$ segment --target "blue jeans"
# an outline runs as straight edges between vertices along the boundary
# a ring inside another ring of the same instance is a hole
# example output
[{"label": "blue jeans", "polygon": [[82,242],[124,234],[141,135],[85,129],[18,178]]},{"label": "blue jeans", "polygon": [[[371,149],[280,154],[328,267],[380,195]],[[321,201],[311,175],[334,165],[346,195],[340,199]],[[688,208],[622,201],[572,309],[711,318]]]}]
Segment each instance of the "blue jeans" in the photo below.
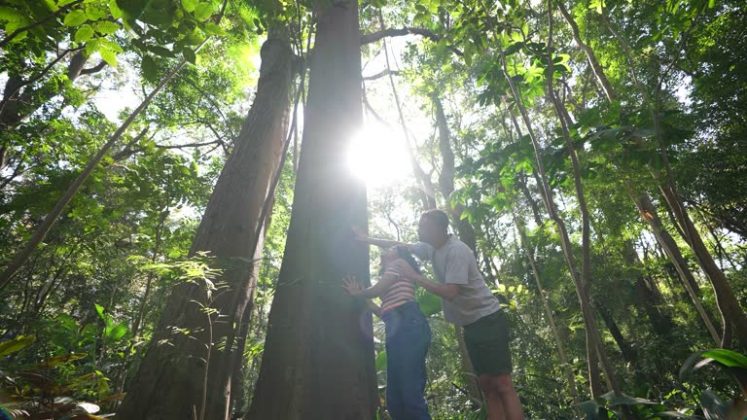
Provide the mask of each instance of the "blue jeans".
[{"label": "blue jeans", "polygon": [[426,319],[420,310],[416,302],[409,302],[382,314],[386,329],[387,373],[386,402],[388,411],[394,420],[431,420],[424,396],[426,381],[426,372],[425,359],[431,340],[431,331]]}]

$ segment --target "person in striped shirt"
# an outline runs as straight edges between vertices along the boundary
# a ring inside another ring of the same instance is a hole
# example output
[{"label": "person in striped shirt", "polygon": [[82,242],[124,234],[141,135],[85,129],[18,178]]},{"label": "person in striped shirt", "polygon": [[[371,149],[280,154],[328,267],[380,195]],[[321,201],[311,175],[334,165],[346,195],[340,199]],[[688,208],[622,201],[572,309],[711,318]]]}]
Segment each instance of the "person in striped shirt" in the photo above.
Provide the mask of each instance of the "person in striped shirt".
[{"label": "person in striped shirt", "polygon": [[[377,315],[384,319],[386,334],[387,370],[386,404],[389,412],[394,420],[431,420],[424,396],[426,381],[426,371],[425,360],[431,340],[431,331],[427,321],[415,300],[415,285],[401,274],[401,264],[406,264],[414,270],[420,272],[419,265],[405,246],[388,248],[382,252],[380,277],[378,282],[365,290],[354,277],[348,277],[343,280],[343,288],[352,296],[369,299],[369,304]],[[381,297],[381,308],[377,307],[370,299]]]}]

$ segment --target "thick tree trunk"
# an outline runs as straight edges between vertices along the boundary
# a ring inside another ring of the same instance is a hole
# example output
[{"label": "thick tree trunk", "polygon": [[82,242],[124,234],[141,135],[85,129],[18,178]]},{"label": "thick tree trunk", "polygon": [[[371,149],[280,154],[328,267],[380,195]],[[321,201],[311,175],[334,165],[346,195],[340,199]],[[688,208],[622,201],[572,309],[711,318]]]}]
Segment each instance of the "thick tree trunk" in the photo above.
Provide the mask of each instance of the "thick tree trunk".
[{"label": "thick tree trunk", "polygon": [[[279,166],[288,125],[288,113],[293,72],[292,55],[287,33],[272,30],[261,51],[262,61],[256,96],[235,146],[218,180],[192,245],[191,253],[208,252],[222,271],[214,281],[226,286],[215,293],[210,306],[218,313],[208,316],[198,304],[208,301],[202,286],[186,283],[178,285],[169,298],[145,357],[129,386],[127,395],[118,413],[120,419],[191,419],[196,412],[200,419],[220,420],[228,417],[236,333],[253,287],[254,257],[263,223],[262,216],[274,176]],[[177,332],[176,328],[189,330],[189,335]]]},{"label": "thick tree trunk", "polygon": [[367,226],[366,186],[351,176],[345,162],[346,151],[362,120],[360,45],[357,2],[344,0],[333,2],[319,0],[315,5],[318,22],[314,49],[311,55],[309,99],[305,109],[305,125],[291,220],[285,251],[270,315],[261,368],[248,418],[293,420],[306,419],[372,419],[376,418],[377,398],[371,318],[363,303],[348,296],[341,287],[343,276],[354,275],[365,284],[369,284],[368,247],[354,240],[350,226]]}]

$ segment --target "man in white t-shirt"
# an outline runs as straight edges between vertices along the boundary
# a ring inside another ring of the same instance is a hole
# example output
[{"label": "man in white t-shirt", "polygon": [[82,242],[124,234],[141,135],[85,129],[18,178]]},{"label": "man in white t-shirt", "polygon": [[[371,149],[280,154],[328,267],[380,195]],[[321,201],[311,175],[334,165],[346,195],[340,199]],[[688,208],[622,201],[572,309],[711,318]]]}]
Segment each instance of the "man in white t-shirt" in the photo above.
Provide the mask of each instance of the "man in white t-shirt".
[{"label": "man in white t-shirt", "polygon": [[[477,262],[472,251],[467,245],[448,233],[449,219],[444,211],[433,209],[422,214],[418,227],[419,242],[407,245],[411,252],[422,260],[430,260],[437,283],[403,265],[399,272],[428,291],[443,298],[443,312],[446,320],[462,327],[469,356],[488,404],[489,420],[506,419],[511,420],[523,418],[522,407],[511,380],[512,365],[509,347],[509,329],[508,322],[495,296],[491,293],[479,271]],[[383,239],[371,238],[356,232],[358,240],[382,247],[390,247],[401,243]]]}]

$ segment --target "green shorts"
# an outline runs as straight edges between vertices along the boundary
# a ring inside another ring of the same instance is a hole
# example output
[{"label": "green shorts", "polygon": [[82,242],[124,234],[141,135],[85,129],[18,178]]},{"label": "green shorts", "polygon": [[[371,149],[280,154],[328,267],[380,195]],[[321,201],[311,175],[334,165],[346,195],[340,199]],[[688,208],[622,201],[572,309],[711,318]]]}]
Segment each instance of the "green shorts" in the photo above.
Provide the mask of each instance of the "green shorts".
[{"label": "green shorts", "polygon": [[512,372],[512,364],[509,346],[510,336],[510,331],[507,318],[504,311],[500,310],[492,314],[483,317],[474,322],[463,327],[465,343],[472,364],[477,375],[488,374],[492,375],[510,373]]}]

